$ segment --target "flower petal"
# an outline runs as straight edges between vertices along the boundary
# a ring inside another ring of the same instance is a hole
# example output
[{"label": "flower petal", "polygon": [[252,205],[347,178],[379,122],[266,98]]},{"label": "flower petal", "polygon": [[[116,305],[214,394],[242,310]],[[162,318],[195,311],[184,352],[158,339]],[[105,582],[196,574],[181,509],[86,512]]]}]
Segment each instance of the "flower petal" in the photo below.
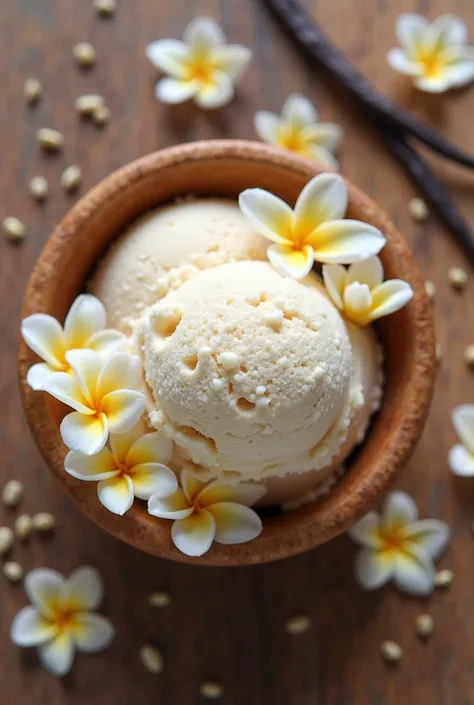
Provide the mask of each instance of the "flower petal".
[{"label": "flower petal", "polygon": [[403,529],[403,536],[410,541],[415,543],[429,555],[432,560],[437,560],[445,550],[450,538],[450,529],[446,523],[435,519],[426,519],[417,521]]},{"label": "flower petal", "polygon": [[230,502],[220,502],[209,507],[215,522],[215,533],[214,540],[219,543],[229,545],[249,542],[256,538],[262,531],[262,521],[256,512],[248,507],[238,503]]},{"label": "flower petal", "polygon": [[103,506],[113,513],[122,516],[130,509],[133,504],[134,498],[133,484],[131,479],[127,474],[122,474],[99,482],[97,488],[97,492],[99,499]]},{"label": "flower petal", "polygon": [[47,380],[45,386],[45,390],[54,397],[82,414],[91,415],[95,412],[90,407],[90,403],[83,393],[75,377],[71,374],[60,372],[54,372]]},{"label": "flower petal", "polygon": [[286,100],[283,106],[281,116],[283,121],[288,129],[293,132],[298,132],[304,128],[318,121],[318,114],[316,109],[309,99],[303,95],[298,93],[292,93]]},{"label": "flower petal", "polygon": [[384,272],[382,263],[379,257],[373,256],[355,263],[350,266],[347,271],[346,283],[349,284],[353,282],[357,282],[368,285],[369,289],[373,289],[382,283],[383,281]]},{"label": "flower petal", "polygon": [[39,659],[44,668],[57,677],[63,677],[68,673],[72,665],[74,656],[74,647],[72,638],[65,630],[52,640],[38,648],[38,653]]},{"label": "flower petal", "polygon": [[459,17],[452,14],[443,14],[434,20],[428,30],[426,38],[426,42],[435,53],[442,52],[450,47],[463,45],[467,42],[468,36],[468,32],[465,22]]},{"label": "flower petal", "polygon": [[101,411],[105,415],[110,432],[115,433],[121,433],[129,430],[137,423],[144,412],[145,408],[145,396],[139,392],[126,389],[122,389],[110,393],[101,399]]},{"label": "flower petal", "polygon": [[126,456],[127,465],[130,467],[145,463],[161,463],[165,465],[170,462],[173,452],[173,442],[162,434],[157,432],[143,434],[134,442]]},{"label": "flower petal", "polygon": [[438,75],[430,76],[421,76],[415,79],[414,85],[420,90],[430,93],[436,94],[441,93],[449,89],[449,84],[446,78],[446,72],[444,71]]},{"label": "flower petal", "polygon": [[279,244],[291,244],[292,240],[291,222],[293,213],[291,208],[281,199],[267,191],[259,188],[254,188],[243,191],[239,196],[239,207],[246,220],[261,234],[272,241]]},{"label": "flower petal", "polygon": [[253,57],[253,55],[250,49],[241,45],[225,45],[215,49],[212,57],[213,63],[217,69],[225,73],[234,84],[240,81]]},{"label": "flower petal", "polygon": [[188,517],[193,513],[194,508],[189,506],[189,502],[182,490],[178,489],[174,494],[162,497],[156,494],[152,495],[148,502],[148,512],[152,515],[160,518],[169,519],[180,519]]},{"label": "flower petal", "polygon": [[403,551],[399,551],[395,554],[394,571],[394,581],[400,590],[409,594],[419,596],[424,596],[428,595],[433,591],[435,571],[432,561],[428,554],[415,544],[410,544],[409,550]]},{"label": "flower petal", "polygon": [[465,58],[457,61],[446,68],[444,72],[444,79],[449,86],[450,87],[457,88],[470,84],[474,79],[474,58]]},{"label": "flower petal", "polygon": [[330,152],[335,152],[338,147],[343,136],[343,130],[339,125],[332,123],[318,123],[313,125],[309,125],[302,130],[302,138],[307,141],[324,149]]},{"label": "flower petal", "polygon": [[375,549],[380,547],[382,544],[379,533],[380,527],[380,518],[376,511],[371,511],[349,529],[347,533],[351,538],[362,546]]},{"label": "flower petal", "polygon": [[194,500],[206,486],[207,483],[203,482],[192,472],[184,469],[181,473],[180,480],[183,492],[189,503],[192,504]]},{"label": "flower petal", "polygon": [[129,475],[133,484],[133,490],[135,497],[143,500],[147,500],[154,494],[165,495],[169,495],[177,491],[178,487],[178,483],[175,475],[173,471],[165,465],[155,462],[149,462],[141,464],[135,465]]},{"label": "flower petal", "polygon": [[11,641],[18,646],[25,647],[37,646],[53,638],[57,632],[56,626],[39,613],[33,606],[27,606],[20,610],[13,619],[10,630]]},{"label": "flower petal", "polygon": [[200,556],[207,552],[211,546],[215,535],[215,523],[213,515],[208,510],[202,510],[187,517],[174,522],[172,528],[172,539],[175,545],[180,551],[189,556],[195,557]]},{"label": "flower petal", "polygon": [[104,592],[102,579],[98,571],[94,568],[90,566],[81,566],[70,575],[66,581],[63,590],[64,599],[71,610],[94,610],[98,608],[102,601]]},{"label": "flower petal", "polygon": [[387,280],[372,290],[372,309],[370,315],[371,320],[375,320],[379,318],[393,313],[399,310],[407,304],[413,296],[413,289],[406,281],[396,280]]},{"label": "flower petal", "polygon": [[474,455],[474,404],[465,404],[456,407],[452,413],[452,423],[459,437],[468,450]]},{"label": "flower petal", "polygon": [[234,95],[234,88],[231,79],[222,71],[215,70],[212,74],[212,80],[205,82],[201,82],[195,96],[196,103],[203,109],[216,109],[221,107],[230,102]]},{"label": "flower petal", "polygon": [[40,614],[49,619],[54,619],[57,605],[61,598],[62,591],[65,583],[63,576],[56,571],[45,568],[40,568],[29,572],[25,578],[24,584],[25,590],[30,601]]},{"label": "flower petal", "polygon": [[85,481],[100,481],[115,476],[118,472],[114,458],[109,448],[105,447],[93,456],[86,455],[71,450],[66,456],[64,463],[64,467],[66,472],[77,479]]},{"label": "flower petal", "polygon": [[345,311],[346,310],[349,315],[353,314],[357,317],[366,317],[372,306],[372,296],[369,287],[365,284],[360,284],[355,281],[345,287],[343,298]]},{"label": "flower petal", "polygon": [[327,265],[323,265],[322,271],[324,283],[330,297],[339,310],[343,310],[343,296],[346,280],[347,271],[346,268],[339,264],[329,264]]},{"label": "flower petal", "polygon": [[198,500],[201,505],[208,507],[217,503],[234,503],[249,506],[253,505],[265,495],[266,489],[264,486],[257,483],[243,482],[234,484],[230,484],[217,479],[207,484],[198,494]]},{"label": "flower petal", "polygon": [[270,262],[281,275],[290,277],[297,280],[303,279],[310,271],[314,262],[314,257],[313,248],[307,244],[300,249],[296,249],[292,246],[276,244],[272,244],[267,251],[267,255]]},{"label": "flower petal", "polygon": [[226,38],[218,24],[211,17],[205,16],[197,17],[190,21],[185,30],[183,36],[183,41],[191,47],[193,54],[204,55],[219,46],[225,44]]},{"label": "flower petal", "polygon": [[462,477],[474,477],[474,454],[470,453],[462,444],[455,444],[450,450],[448,456],[448,464],[452,472],[456,475]]},{"label": "flower petal", "polygon": [[101,651],[109,646],[115,635],[115,630],[110,620],[103,616],[88,612],[83,612],[76,615],[74,622],[74,640],[78,650],[85,653],[96,653]]},{"label": "flower petal", "polygon": [[376,228],[366,223],[353,220],[334,220],[322,224],[306,238],[306,243],[313,247],[315,260],[325,263],[333,263],[350,264],[377,254],[385,244],[385,239],[382,233]]},{"label": "flower petal", "polygon": [[65,367],[64,363],[65,341],[62,327],[56,319],[49,315],[40,313],[34,314],[24,319],[21,323],[21,334],[28,347],[36,353],[41,358],[57,370],[63,370]]},{"label": "flower petal", "polygon": [[103,413],[98,416],[87,416],[78,412],[73,412],[64,417],[60,427],[61,436],[66,446],[71,450],[91,456],[99,452],[104,446],[107,440],[108,434],[108,428],[106,419]]},{"label": "flower petal", "polygon": [[140,375],[140,362],[137,356],[122,352],[114,354],[104,362],[102,362],[103,366],[97,382],[97,394],[100,399],[108,394],[117,390],[139,390],[141,386]]},{"label": "flower petal", "polygon": [[333,155],[327,150],[317,145],[308,144],[306,148],[306,154],[301,152],[302,155],[315,160],[319,162],[323,167],[328,168],[335,171],[339,171],[339,165],[337,161]]},{"label": "flower petal", "polygon": [[428,20],[421,15],[413,13],[405,13],[398,16],[396,22],[396,34],[399,44],[410,52],[416,51],[423,41],[427,30],[429,26]]},{"label": "flower petal", "polygon": [[155,85],[155,97],[162,102],[170,104],[178,104],[186,101],[195,96],[199,87],[198,81],[194,80],[188,80],[168,78],[163,78]]},{"label": "flower petal", "polygon": [[84,396],[89,402],[92,409],[92,401],[95,396],[98,380],[104,363],[102,358],[97,352],[87,349],[76,349],[70,350],[66,353],[66,359],[71,368]]},{"label": "flower petal", "polygon": [[87,342],[87,347],[98,353],[103,357],[119,352],[123,352],[127,350],[128,340],[126,336],[120,331],[113,329],[104,329],[92,335]]},{"label": "flower petal", "polygon": [[88,340],[93,334],[105,328],[106,320],[106,314],[104,306],[97,297],[89,294],[80,294],[73,303],[66,317],[64,325],[64,332],[66,343],[68,349],[85,347]]},{"label": "flower petal", "polygon": [[327,173],[322,173],[310,180],[302,190],[297,200],[293,215],[293,232],[298,239],[305,238],[305,244],[312,244],[308,237],[321,224],[343,218],[347,210],[348,196],[346,185],[339,175]]},{"label": "flower petal", "polygon": [[265,142],[271,144],[277,144],[280,130],[281,130],[281,122],[278,116],[268,111],[259,111],[254,114],[253,122],[255,130],[260,139]]},{"label": "flower petal", "polygon": [[422,70],[419,63],[417,63],[413,60],[411,60],[405,50],[398,48],[393,48],[387,52],[387,60],[390,66],[397,72],[410,76],[420,76]]},{"label": "flower petal", "polygon": [[408,524],[415,522],[418,518],[418,511],[415,503],[409,495],[400,491],[396,491],[389,494],[385,502],[383,511],[382,520],[385,529],[391,531],[398,529]]},{"label": "flower petal", "polygon": [[52,374],[55,374],[55,369],[48,364],[49,363],[38,363],[29,368],[26,380],[30,387],[35,390],[45,390],[47,384]]},{"label": "flower petal", "polygon": [[165,39],[152,42],[146,47],[146,55],[153,65],[161,71],[170,75],[176,78],[182,78],[186,73],[186,62],[189,56],[189,49],[184,42],[174,39]]},{"label": "flower petal", "polygon": [[394,565],[390,555],[385,552],[375,550],[368,548],[364,548],[357,554],[355,568],[356,580],[361,587],[367,590],[373,590],[379,588],[390,580],[393,575]]}]

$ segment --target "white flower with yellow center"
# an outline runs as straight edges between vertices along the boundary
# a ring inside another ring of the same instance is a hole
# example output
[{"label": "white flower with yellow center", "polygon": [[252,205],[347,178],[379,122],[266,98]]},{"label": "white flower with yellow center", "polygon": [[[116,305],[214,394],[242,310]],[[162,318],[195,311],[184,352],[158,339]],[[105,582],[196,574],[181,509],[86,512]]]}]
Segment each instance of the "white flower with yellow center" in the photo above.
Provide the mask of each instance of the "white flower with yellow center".
[{"label": "white flower with yellow center", "polygon": [[402,280],[391,280],[383,281],[383,266],[379,257],[375,256],[350,265],[347,269],[339,264],[323,265],[323,276],[325,285],[329,295],[336,306],[348,319],[360,326],[365,326],[379,318],[393,313],[404,307],[413,296],[413,291],[410,285]]},{"label": "white flower with yellow center", "polygon": [[75,571],[66,579],[55,571],[48,569],[39,569],[31,571],[25,578],[25,587],[31,606],[23,607],[15,617],[11,625],[11,639],[17,645],[23,647],[38,647],[38,655],[43,666],[55,676],[61,677],[67,674],[72,666],[75,650],[87,653],[95,653],[107,648],[116,632],[108,619],[91,611],[97,609],[102,601],[103,593],[102,581],[96,569],[85,566]]},{"label": "white flower with yellow center", "polygon": [[338,164],[333,155],[339,144],[342,137],[342,130],[338,125],[331,123],[320,123],[316,109],[308,99],[302,95],[294,93],[285,100],[280,117],[268,111],[258,111],[254,117],[254,127],[259,137],[265,142],[296,153],[307,158],[316,160],[326,167],[338,171]]},{"label": "white flower with yellow center", "polygon": [[470,477],[474,477],[474,404],[465,404],[455,408],[452,413],[452,421],[455,429],[462,443],[454,445],[450,450],[448,457],[448,464],[453,473],[459,476]]},{"label": "white flower with yellow center", "polygon": [[139,420],[145,410],[145,395],[137,389],[141,387],[139,358],[126,353],[116,353],[104,360],[99,353],[87,349],[67,351],[65,358],[73,373],[56,372],[50,375],[45,390],[57,399],[76,410],[63,418],[60,428],[62,439],[69,449],[88,455],[95,455],[105,446],[109,433],[123,433],[130,430]]},{"label": "white flower with yellow center", "polygon": [[401,48],[391,49],[387,55],[388,62],[396,71],[413,77],[415,86],[421,90],[433,93],[439,93],[468,84],[474,79],[474,48],[467,46],[467,28],[462,19],[450,14],[442,15],[430,23],[426,18],[417,14],[408,13],[399,16],[396,25],[396,32]]},{"label": "white flower with yellow center", "polygon": [[181,488],[171,494],[155,494],[150,497],[148,504],[148,512],[152,515],[160,518],[173,520],[172,533],[173,542],[180,551],[192,557],[200,556],[209,550],[213,541],[223,544],[236,544],[251,541],[261,533],[262,523],[258,514],[249,507],[265,494],[265,488],[255,483],[228,484],[217,479],[207,483],[203,483],[188,471],[183,471],[180,478]]},{"label": "white flower with yellow center", "polygon": [[433,561],[440,557],[447,545],[450,535],[449,528],[444,522],[432,519],[419,520],[416,505],[408,495],[402,492],[393,492],[388,496],[381,516],[373,510],[349,530],[349,535],[363,547],[356,559],[356,577],[359,584],[367,590],[372,590],[380,587],[392,579],[401,590],[414,595],[429,595],[434,587],[435,570]]},{"label": "white flower with yellow center", "polygon": [[313,178],[304,188],[297,199],[294,210],[288,204],[268,191],[259,188],[247,189],[239,195],[239,206],[243,215],[258,232],[273,242],[267,252],[270,262],[283,275],[298,279],[304,278],[310,271],[315,260],[324,263],[340,263],[349,264],[377,254],[385,244],[385,238],[379,230],[368,224],[360,221],[344,219],[348,204],[348,193],[344,181],[339,175],[324,173]]},{"label": "white flower with yellow center", "polygon": [[65,357],[68,350],[74,349],[89,348],[104,355],[126,349],[126,337],[119,330],[105,329],[106,315],[103,305],[96,297],[83,293],[73,303],[65,320],[64,327],[52,316],[45,314],[34,314],[21,321],[21,333],[26,343],[44,362],[33,365],[28,371],[27,382],[34,390],[43,390],[51,373],[59,371],[66,372],[70,369]]},{"label": "white flower with yellow center", "polygon": [[211,17],[198,17],[191,21],[184,32],[183,41],[172,39],[157,40],[146,47],[147,57],[158,69],[169,76],[160,80],[156,85],[155,94],[158,99],[167,103],[181,103],[193,98],[200,107],[206,109],[215,109],[227,104],[234,96],[234,85],[240,80],[252,58],[252,53],[247,47],[239,45],[228,45],[221,29]]},{"label": "white flower with yellow center", "polygon": [[178,488],[176,477],[167,464],[171,460],[173,449],[173,442],[156,432],[145,433],[143,424],[139,423],[130,432],[119,434],[110,434],[109,439],[110,448],[105,447],[94,456],[90,456],[72,451],[67,454],[64,465],[67,472],[76,479],[97,482],[97,491],[100,502],[110,511],[119,515],[125,514],[131,507],[135,497],[147,501],[153,493],[168,494],[175,492]]}]

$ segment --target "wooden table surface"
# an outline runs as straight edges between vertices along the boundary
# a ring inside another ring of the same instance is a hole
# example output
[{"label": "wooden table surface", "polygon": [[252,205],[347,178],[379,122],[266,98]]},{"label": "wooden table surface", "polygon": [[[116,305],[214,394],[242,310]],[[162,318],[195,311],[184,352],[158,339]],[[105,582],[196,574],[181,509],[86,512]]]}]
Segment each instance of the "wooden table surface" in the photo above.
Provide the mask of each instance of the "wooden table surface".
[{"label": "wooden table surface", "polygon": [[[225,689],[220,702],[230,705],[472,705],[474,698],[474,481],[453,479],[445,463],[448,450],[455,439],[449,416],[454,405],[474,400],[474,379],[463,363],[463,349],[474,340],[473,276],[463,294],[455,294],[447,282],[448,267],[470,265],[435,217],[423,226],[411,222],[407,203],[416,193],[362,116],[326,79],[309,70],[258,0],[118,0],[119,10],[112,20],[99,19],[88,0],[2,0],[0,10],[0,161],[0,218],[15,214],[27,224],[28,236],[20,247],[0,240],[0,446],[2,450],[0,481],[16,477],[26,483],[22,512],[53,511],[58,527],[51,539],[32,538],[12,553],[27,570],[46,565],[66,573],[84,562],[99,567],[107,585],[103,610],[115,623],[118,634],[112,646],[99,656],[79,656],[70,675],[60,683],[39,667],[35,655],[10,644],[9,625],[16,611],[27,602],[22,588],[0,580],[0,703],[12,705],[188,705],[205,702],[198,689],[204,678],[220,679]],[[343,173],[384,207],[412,245],[424,274],[436,284],[435,320],[443,355],[432,412],[423,439],[397,484],[416,498],[423,516],[443,518],[452,526],[453,542],[439,565],[452,568],[456,577],[450,590],[437,590],[429,600],[408,598],[391,586],[370,595],[359,589],[354,580],[355,545],[344,536],[319,549],[280,563],[241,569],[210,569],[167,563],[138,552],[103,533],[78,512],[51,477],[30,436],[18,396],[15,363],[22,296],[31,269],[49,234],[73,201],[58,186],[64,166],[79,162],[84,174],[82,193],[127,161],[169,144],[210,137],[255,138],[251,118],[257,109],[279,110],[288,93],[301,90],[317,103],[322,118],[342,124],[346,133],[340,156]],[[311,10],[334,42],[381,92],[393,98],[474,154],[474,87],[442,97],[417,95],[388,67],[384,54],[394,43],[394,20],[401,11],[420,11],[433,18],[447,9],[464,17],[474,41],[474,5],[471,0],[311,0]],[[188,21],[197,14],[213,15],[231,39],[252,47],[256,58],[234,101],[221,112],[201,114],[188,107],[171,109],[154,101],[153,88],[157,76],[143,53],[147,43],[156,38],[179,37]],[[466,171],[431,160],[468,218],[474,223],[474,178]],[[73,106],[77,95],[97,91],[105,96],[112,113],[111,123],[104,131],[78,119]],[[65,134],[65,147],[61,155],[47,158],[36,149],[35,130],[41,126],[53,126]],[[146,641],[154,642],[164,655],[165,667],[158,677],[146,672],[138,659],[138,649]],[[92,41],[98,52],[97,66],[87,73],[80,72],[72,59],[72,46],[80,40]],[[46,175],[52,192],[44,206],[37,206],[27,194],[28,180],[37,173]],[[37,76],[45,87],[42,102],[33,109],[26,108],[21,91],[27,76]],[[390,668],[380,658],[380,643],[391,638],[403,645],[404,657],[398,667]],[[300,611],[311,615],[312,628],[304,634],[293,637],[284,630],[285,619]],[[413,628],[417,615],[428,612],[435,618],[435,633],[427,644],[419,641]],[[157,587],[172,595],[171,606],[160,610],[149,608],[146,597]],[[0,524],[12,524],[16,514],[0,506]]]}]

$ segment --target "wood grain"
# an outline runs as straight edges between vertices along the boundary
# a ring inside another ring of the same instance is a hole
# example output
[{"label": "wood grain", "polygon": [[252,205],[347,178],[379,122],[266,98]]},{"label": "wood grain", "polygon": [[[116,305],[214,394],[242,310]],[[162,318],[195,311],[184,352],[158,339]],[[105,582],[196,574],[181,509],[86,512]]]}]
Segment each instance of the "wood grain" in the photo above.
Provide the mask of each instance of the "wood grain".
[{"label": "wood grain", "polygon": [[[1,216],[18,215],[28,226],[28,238],[19,248],[0,241],[0,378],[2,478],[18,477],[28,485],[22,509],[30,513],[45,509],[55,512],[59,526],[54,537],[15,547],[14,555],[26,569],[47,565],[67,573],[83,562],[98,566],[106,579],[107,596],[103,608],[117,626],[118,638],[107,652],[95,657],[79,656],[71,676],[58,683],[38,667],[35,655],[12,648],[7,631],[13,615],[26,601],[22,588],[0,582],[0,701],[18,705],[85,705],[96,700],[107,705],[204,703],[197,690],[203,678],[219,678],[224,684],[223,704],[327,705],[425,705],[472,705],[474,616],[472,594],[474,559],[472,530],[474,482],[454,480],[446,466],[446,453],[455,439],[448,415],[455,404],[474,400],[474,381],[461,362],[464,348],[474,340],[473,276],[464,294],[454,294],[447,281],[448,266],[469,264],[436,221],[414,226],[406,211],[413,189],[361,116],[331,85],[308,69],[256,0],[175,0],[169,4],[154,0],[120,1],[116,18],[101,21],[91,9],[92,2],[68,0],[3,0],[0,7],[0,78],[4,96],[0,104]],[[29,435],[19,399],[14,371],[21,301],[26,281],[44,242],[72,202],[59,188],[59,177],[64,166],[77,161],[84,170],[83,191],[126,162],[162,146],[208,137],[253,137],[252,114],[259,108],[279,110],[286,95],[301,89],[318,104],[323,119],[341,123],[346,132],[341,158],[342,172],[383,207],[408,239],[425,273],[438,286],[435,309],[438,337],[444,352],[432,411],[424,437],[397,485],[415,496],[423,516],[441,517],[451,524],[454,540],[441,565],[455,570],[455,582],[448,592],[437,591],[429,601],[410,599],[390,587],[371,595],[358,590],[353,577],[354,547],[346,536],[309,553],[279,563],[243,569],[211,569],[166,563],[135,551],[104,534],[76,510],[47,471]],[[388,68],[384,55],[394,43],[394,21],[398,12],[418,10],[434,17],[447,10],[443,0],[383,0],[312,2],[307,4],[333,40],[377,87],[473,153],[474,88],[440,98],[419,96]],[[233,40],[252,46],[256,59],[234,102],[218,114],[200,114],[187,106],[170,111],[153,100],[154,73],[143,55],[146,42],[161,36],[179,36],[188,20],[199,12],[215,16]],[[78,119],[72,106],[77,95],[97,90],[104,94],[112,111],[112,123],[102,132]],[[473,175],[433,159],[433,164],[450,187],[467,218],[474,222]],[[54,126],[67,136],[63,154],[48,159],[38,153],[33,133],[40,126]],[[165,655],[165,668],[159,677],[146,673],[138,660],[138,648],[146,640],[153,640]],[[98,65],[88,73],[80,73],[72,60],[72,45],[88,39],[98,48]],[[28,179],[43,172],[51,184],[51,198],[40,208],[25,193]],[[22,97],[23,80],[35,74],[44,84],[44,99],[35,109],[26,109]],[[379,655],[380,642],[389,637],[404,645],[404,659],[397,668],[386,668]],[[301,610],[312,616],[312,628],[302,636],[290,636],[284,631],[284,619]],[[413,630],[417,614],[431,612],[437,628],[429,644],[420,643]],[[145,602],[150,590],[164,587],[174,599],[168,608],[154,612]],[[451,0],[449,10],[464,17],[474,38],[474,7],[469,0]],[[12,524],[15,514],[1,508],[0,522]]]}]

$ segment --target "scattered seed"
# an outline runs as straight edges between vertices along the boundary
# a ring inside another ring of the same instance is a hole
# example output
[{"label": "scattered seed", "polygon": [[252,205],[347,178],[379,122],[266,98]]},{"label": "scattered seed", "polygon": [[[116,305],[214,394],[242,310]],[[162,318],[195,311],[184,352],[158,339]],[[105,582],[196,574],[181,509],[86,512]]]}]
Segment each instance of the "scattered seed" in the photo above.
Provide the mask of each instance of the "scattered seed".
[{"label": "scattered seed", "polygon": [[2,225],[4,232],[5,237],[13,242],[17,242],[22,241],[26,234],[26,229],[23,223],[17,218],[13,216],[8,216],[3,220]]},{"label": "scattered seed", "polygon": [[29,537],[32,532],[33,528],[31,516],[24,514],[18,516],[15,522],[15,532],[19,539],[23,540]]},{"label": "scattered seed", "polygon": [[99,94],[86,94],[78,97],[75,102],[75,107],[78,112],[83,116],[90,116],[96,109],[104,104],[104,98]]},{"label": "scattered seed", "polygon": [[151,594],[148,599],[148,603],[153,607],[159,607],[157,608],[165,607],[169,605],[171,601],[171,596],[165,592],[158,591]]},{"label": "scattered seed", "polygon": [[63,189],[68,192],[72,192],[77,189],[80,184],[82,177],[82,173],[80,167],[76,165],[71,165],[65,169],[61,177],[60,183]]},{"label": "scattered seed", "polygon": [[474,369],[474,344],[471,344],[465,349],[464,354],[464,359],[466,364],[469,368]]},{"label": "scattered seed", "polygon": [[400,661],[403,655],[403,651],[400,645],[393,641],[387,640],[382,643],[381,648],[381,652],[382,656],[386,662],[391,663],[396,663]]},{"label": "scattered seed", "polygon": [[300,634],[306,632],[310,628],[311,624],[311,620],[309,616],[304,614],[298,614],[289,619],[285,623],[285,630],[291,634]]},{"label": "scattered seed", "polygon": [[41,84],[38,79],[34,78],[29,78],[25,80],[24,89],[24,95],[25,99],[28,104],[32,105],[36,104],[39,100],[42,92],[42,88]]},{"label": "scattered seed", "polygon": [[452,584],[454,576],[453,571],[449,569],[445,569],[436,573],[435,578],[435,586],[440,587],[447,588]]},{"label": "scattered seed", "polygon": [[442,349],[440,343],[437,342],[435,348],[435,354],[436,362],[439,364],[441,362],[442,356]]},{"label": "scattered seed", "polygon": [[37,531],[41,532],[45,532],[49,531],[54,528],[55,524],[55,517],[51,513],[47,512],[41,512],[36,514],[32,518],[32,522],[33,528]]},{"label": "scattered seed", "polygon": [[23,485],[20,481],[16,480],[9,480],[5,485],[3,489],[2,496],[2,500],[5,505],[9,507],[14,507],[18,505],[22,498],[24,489]]},{"label": "scattered seed", "polygon": [[3,573],[6,578],[11,582],[15,583],[20,581],[23,577],[24,572],[21,566],[18,562],[12,561],[8,561],[3,564]]},{"label": "scattered seed", "polygon": [[54,129],[48,128],[41,128],[36,131],[36,136],[39,143],[42,148],[47,151],[58,151],[62,148],[64,141],[63,135],[58,131]]},{"label": "scattered seed", "polygon": [[425,202],[420,198],[412,198],[409,204],[409,213],[411,217],[415,220],[419,222],[423,222],[428,218],[429,214],[429,210]]},{"label": "scattered seed", "polygon": [[431,615],[426,614],[422,614],[417,617],[416,622],[416,632],[419,637],[423,638],[427,638],[432,634],[434,627],[434,621]]},{"label": "scattered seed", "polygon": [[157,648],[150,644],[144,644],[139,651],[139,656],[143,665],[149,672],[157,674],[161,672],[164,664],[162,655]]},{"label": "scattered seed", "polygon": [[84,69],[89,68],[95,63],[96,59],[96,52],[94,48],[90,43],[86,42],[80,42],[74,46],[73,50],[76,61],[80,67]]},{"label": "scattered seed", "polygon": [[14,534],[13,530],[9,527],[4,526],[0,528],[0,555],[7,553],[11,548],[13,544],[14,540]]},{"label": "scattered seed", "polygon": [[31,179],[28,187],[30,195],[37,201],[43,201],[47,198],[48,194],[48,184],[44,176],[36,176]]},{"label": "scattered seed", "polygon": [[448,278],[449,282],[453,288],[460,290],[464,289],[468,279],[468,275],[466,271],[459,267],[451,267],[448,272]]},{"label": "scattered seed", "polygon": [[203,681],[200,686],[200,694],[210,699],[216,699],[222,696],[224,691],[222,684],[216,681]]},{"label": "scattered seed", "polygon": [[116,0],[94,0],[94,6],[95,10],[102,16],[109,17],[113,15],[117,9]]},{"label": "scattered seed", "polygon": [[92,119],[95,124],[99,127],[104,127],[109,122],[110,118],[110,112],[109,108],[105,105],[99,105],[92,113]]},{"label": "scattered seed", "polygon": [[430,300],[434,299],[436,293],[436,289],[435,284],[431,281],[426,279],[425,284],[425,290],[427,295]]}]

